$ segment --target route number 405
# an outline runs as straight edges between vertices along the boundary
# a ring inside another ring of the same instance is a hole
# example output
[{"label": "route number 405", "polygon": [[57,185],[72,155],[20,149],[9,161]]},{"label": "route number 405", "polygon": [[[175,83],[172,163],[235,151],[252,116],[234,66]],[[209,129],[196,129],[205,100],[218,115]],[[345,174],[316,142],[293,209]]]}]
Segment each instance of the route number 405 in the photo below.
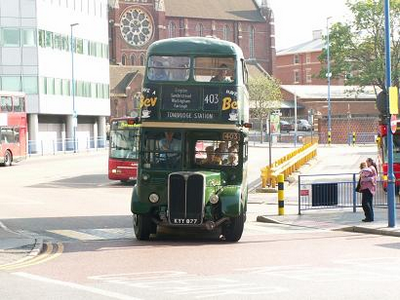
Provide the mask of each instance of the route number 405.
[{"label": "route number 405", "polygon": [[204,97],[204,102],[208,104],[215,104],[219,103],[219,101],[218,94],[207,94],[205,98]]}]

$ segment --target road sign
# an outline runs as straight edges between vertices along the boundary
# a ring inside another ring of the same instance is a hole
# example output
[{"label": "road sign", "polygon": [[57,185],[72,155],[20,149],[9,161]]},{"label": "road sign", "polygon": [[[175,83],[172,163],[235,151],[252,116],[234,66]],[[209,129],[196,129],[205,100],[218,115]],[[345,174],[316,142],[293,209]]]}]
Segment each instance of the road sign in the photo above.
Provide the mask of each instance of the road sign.
[{"label": "road sign", "polygon": [[395,134],[397,127],[397,116],[395,115],[391,115],[390,122],[391,131],[394,135]]}]

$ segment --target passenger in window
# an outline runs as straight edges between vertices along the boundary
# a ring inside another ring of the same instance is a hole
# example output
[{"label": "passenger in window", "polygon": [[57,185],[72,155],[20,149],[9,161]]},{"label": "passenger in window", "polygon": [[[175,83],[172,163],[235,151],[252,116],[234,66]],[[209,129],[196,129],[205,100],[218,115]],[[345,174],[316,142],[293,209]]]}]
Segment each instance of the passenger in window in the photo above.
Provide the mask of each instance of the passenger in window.
[{"label": "passenger in window", "polygon": [[160,153],[160,161],[164,161],[168,159],[178,159],[181,146],[180,140],[174,138],[174,133],[172,132],[165,132],[165,137],[160,140],[159,141],[159,149],[162,151],[173,152],[171,153]]},{"label": "passenger in window", "polygon": [[213,162],[215,165],[221,165],[223,163],[221,150],[218,147],[216,150],[215,148],[214,154],[215,152]]},{"label": "passenger in window", "polygon": [[232,166],[236,166],[237,164],[238,157],[237,144],[232,144],[228,149],[228,156],[227,160],[226,165]]},{"label": "passenger in window", "polygon": [[173,80],[180,81],[186,81],[188,78],[187,66],[183,64],[180,64],[178,68],[180,69],[175,69],[173,72]]},{"label": "passenger in window", "polygon": [[231,82],[230,78],[226,75],[228,75],[228,66],[225,64],[221,64],[219,67],[219,69],[218,74],[211,78],[210,82]]},{"label": "passenger in window", "polygon": [[152,73],[150,79],[157,81],[159,81],[168,80],[168,76],[166,72],[162,63],[157,61],[154,63],[154,67],[152,69]]},{"label": "passenger in window", "polygon": [[225,142],[221,142],[220,141],[219,146],[216,150],[216,153],[218,149],[218,151],[223,164],[227,163],[228,159],[228,153],[227,144]]},{"label": "passenger in window", "polygon": [[229,153],[227,164],[225,165],[232,166],[236,166],[237,164],[237,154],[233,153],[231,153],[230,155]]},{"label": "passenger in window", "polygon": [[206,159],[205,159],[200,163],[203,164],[214,164],[214,150],[213,146],[208,146],[205,148],[206,154]]}]

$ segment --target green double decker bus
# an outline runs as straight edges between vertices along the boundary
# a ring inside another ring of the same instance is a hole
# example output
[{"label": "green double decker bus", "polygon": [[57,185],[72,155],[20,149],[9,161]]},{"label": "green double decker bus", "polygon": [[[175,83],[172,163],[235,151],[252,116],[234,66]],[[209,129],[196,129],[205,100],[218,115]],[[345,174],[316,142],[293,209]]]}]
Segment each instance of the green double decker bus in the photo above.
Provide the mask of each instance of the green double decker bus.
[{"label": "green double decker bus", "polygon": [[141,125],[140,130],[138,179],[132,193],[131,206],[135,236],[140,240],[148,240],[151,234],[156,234],[158,226],[179,227],[202,227],[209,230],[219,230],[226,241],[237,241],[241,238],[246,218],[247,200],[247,171],[248,149],[249,107],[247,84],[248,74],[242,51],[236,44],[213,38],[191,37],[158,40],[149,47],[147,55],[147,65],[140,103],[140,111]]}]

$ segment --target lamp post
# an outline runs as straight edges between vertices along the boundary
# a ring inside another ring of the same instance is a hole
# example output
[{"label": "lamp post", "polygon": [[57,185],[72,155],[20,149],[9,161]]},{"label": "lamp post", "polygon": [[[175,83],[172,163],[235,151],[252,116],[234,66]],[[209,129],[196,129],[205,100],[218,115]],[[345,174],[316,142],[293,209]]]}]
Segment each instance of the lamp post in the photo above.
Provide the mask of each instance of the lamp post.
[{"label": "lamp post", "polygon": [[74,57],[75,45],[73,35],[73,28],[78,25],[80,24],[78,23],[74,23],[70,24],[70,37],[71,63],[71,82],[72,86],[71,90],[72,94],[73,116],[72,115],[73,122],[73,145],[74,153],[76,153],[76,129],[78,124],[77,119],[77,114],[75,104],[75,89],[74,68]]},{"label": "lamp post", "polygon": [[[395,179],[393,165],[393,136],[390,125],[391,116],[389,112],[388,117],[387,126],[387,142],[388,164],[388,181],[387,192],[388,214],[388,227],[396,227],[396,215],[395,192]],[[390,7],[389,0],[385,0],[384,3],[385,25],[385,55],[386,83],[385,81],[386,87],[387,107],[390,108],[389,97],[389,89],[392,83],[391,76],[391,62],[390,39]]]},{"label": "lamp post", "polygon": [[328,91],[327,97],[328,105],[328,143],[330,146],[331,142],[331,129],[332,131],[331,124],[331,100],[330,89],[331,81],[330,62],[330,50],[329,31],[329,21],[332,17],[327,17],[327,71]]}]

